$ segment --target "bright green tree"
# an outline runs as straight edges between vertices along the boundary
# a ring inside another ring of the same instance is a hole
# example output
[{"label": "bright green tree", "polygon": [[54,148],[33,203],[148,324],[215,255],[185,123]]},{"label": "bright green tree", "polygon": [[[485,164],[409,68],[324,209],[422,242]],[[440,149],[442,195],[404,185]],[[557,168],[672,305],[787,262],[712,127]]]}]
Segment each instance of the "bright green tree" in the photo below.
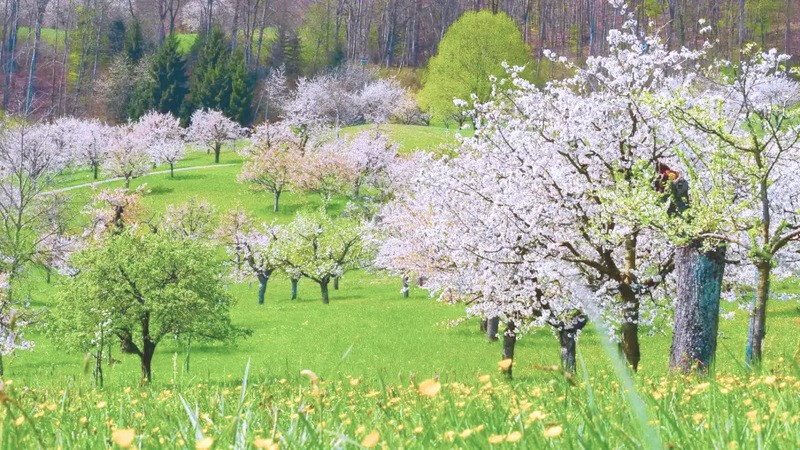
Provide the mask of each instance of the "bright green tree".
[{"label": "bright green tree", "polygon": [[162,113],[171,113],[177,117],[180,113],[188,88],[188,80],[186,72],[186,60],[179,50],[179,43],[176,37],[171,34],[165,40],[164,44],[154,56],[151,70],[153,82],[151,87],[150,96],[152,107]]},{"label": "bright green tree", "polygon": [[476,94],[479,100],[486,100],[491,92],[490,76],[501,78],[507,74],[501,63],[528,67],[522,76],[530,77],[532,62],[529,49],[523,42],[521,33],[512,19],[504,13],[493,14],[490,10],[475,12],[466,12],[449,27],[439,45],[437,55],[430,59],[423,89],[420,93],[419,100],[423,109],[431,110],[434,118],[441,121],[455,120],[462,122],[461,108],[454,106],[453,98],[469,101],[471,94]]},{"label": "bright green tree", "polygon": [[225,341],[241,336],[244,332],[231,324],[229,312],[235,299],[224,289],[227,275],[216,248],[197,240],[176,238],[173,234],[151,232],[148,227],[131,228],[105,237],[73,256],[72,263],[78,275],[66,280],[54,301],[52,326],[63,344],[75,350],[85,350],[94,346],[92,339],[102,334],[105,338],[119,340],[123,352],[137,355],[140,359],[143,383],[152,379],[152,361],[157,345],[165,338],[190,337],[196,340]]}]

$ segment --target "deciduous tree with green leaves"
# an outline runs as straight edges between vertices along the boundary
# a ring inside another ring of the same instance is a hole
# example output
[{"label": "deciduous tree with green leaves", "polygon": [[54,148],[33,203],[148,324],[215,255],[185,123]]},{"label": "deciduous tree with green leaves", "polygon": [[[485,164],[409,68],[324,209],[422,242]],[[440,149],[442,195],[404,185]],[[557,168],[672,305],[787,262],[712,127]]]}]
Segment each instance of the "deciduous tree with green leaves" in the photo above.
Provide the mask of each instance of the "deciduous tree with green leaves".
[{"label": "deciduous tree with green leaves", "polygon": [[194,339],[213,341],[231,341],[247,332],[232,325],[229,313],[235,299],[224,288],[227,273],[215,247],[197,240],[176,238],[173,234],[152,232],[148,227],[132,227],[106,237],[74,255],[71,260],[77,275],[65,281],[54,302],[53,315],[60,318],[54,325],[69,347],[84,350],[90,335],[103,328],[107,336],[119,339],[123,352],[137,355],[141,361],[142,378],[145,383],[152,379],[152,360],[157,346],[164,338],[190,336]]},{"label": "deciduous tree with green leaves", "polygon": [[523,41],[521,33],[512,19],[504,13],[494,14],[490,11],[466,12],[450,26],[439,44],[437,55],[430,59],[424,85],[419,97],[420,104],[424,110],[431,110],[435,119],[442,121],[456,120],[462,123],[465,118],[461,113],[461,109],[454,104],[454,98],[468,101],[473,93],[482,101],[488,100],[492,87],[491,75],[501,79],[507,75],[502,63],[529,67],[520,75],[529,79],[531,62],[530,51]]}]

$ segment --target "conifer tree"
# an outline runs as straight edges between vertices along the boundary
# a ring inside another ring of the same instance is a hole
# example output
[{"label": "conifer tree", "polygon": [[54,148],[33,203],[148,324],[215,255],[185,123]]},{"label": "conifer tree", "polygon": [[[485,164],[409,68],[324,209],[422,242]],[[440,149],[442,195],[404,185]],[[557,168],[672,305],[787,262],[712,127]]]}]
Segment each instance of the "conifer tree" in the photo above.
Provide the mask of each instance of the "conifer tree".
[{"label": "conifer tree", "polygon": [[180,52],[177,38],[171,34],[165,40],[164,44],[154,57],[151,70],[153,81],[150,96],[152,107],[162,113],[171,113],[177,117],[180,113],[188,87],[188,81],[186,73],[186,60]]},{"label": "conifer tree", "polygon": [[192,69],[190,89],[191,103],[189,110],[185,112],[189,115],[195,110],[205,108],[223,110],[228,110],[230,95],[230,69],[228,65],[230,57],[230,47],[222,30],[218,27],[214,27],[209,35],[205,39],[205,45],[199,49],[197,60]]},{"label": "conifer tree", "polygon": [[227,109],[223,109],[225,115],[243,125],[248,124],[252,118],[251,106],[253,97],[254,86],[253,79],[247,68],[246,62],[242,50],[238,48],[229,59],[230,85],[230,96]]}]

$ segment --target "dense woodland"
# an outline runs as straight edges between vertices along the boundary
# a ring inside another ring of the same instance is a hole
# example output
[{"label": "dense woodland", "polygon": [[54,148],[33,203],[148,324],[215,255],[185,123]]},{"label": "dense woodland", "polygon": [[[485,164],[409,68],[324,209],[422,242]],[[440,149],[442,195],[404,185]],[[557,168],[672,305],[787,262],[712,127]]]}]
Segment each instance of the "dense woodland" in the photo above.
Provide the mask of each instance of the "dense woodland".
[{"label": "dense woodland", "polygon": [[[187,57],[183,70],[187,77],[195,71],[208,34],[216,27],[225,35],[216,37],[227,55],[241,62],[239,75],[252,92],[275,67],[284,67],[290,79],[315,74],[347,62],[395,68],[425,68],[448,27],[466,10],[483,9],[506,12],[516,23],[535,62],[541,66],[544,49],[552,49],[577,60],[607,52],[607,32],[621,25],[616,3],[597,0],[177,0],[6,0],[3,7],[2,36],[2,109],[46,118],[64,115],[102,116],[114,122],[138,114],[120,103],[119,95],[128,95],[137,89],[136,82],[147,75],[152,56],[166,43],[168,34],[175,34],[177,51]],[[735,58],[742,43],[752,41],[790,53],[799,45],[793,20],[800,8],[798,0],[634,0],[637,20],[646,31],[661,30],[671,48],[699,46],[710,34],[699,35],[701,29],[711,26],[710,37],[719,41],[715,51]],[[405,85],[418,88],[424,75],[417,70],[394,70]],[[243,114],[244,121],[254,118],[253,110]],[[122,109],[107,111],[109,103]]]}]

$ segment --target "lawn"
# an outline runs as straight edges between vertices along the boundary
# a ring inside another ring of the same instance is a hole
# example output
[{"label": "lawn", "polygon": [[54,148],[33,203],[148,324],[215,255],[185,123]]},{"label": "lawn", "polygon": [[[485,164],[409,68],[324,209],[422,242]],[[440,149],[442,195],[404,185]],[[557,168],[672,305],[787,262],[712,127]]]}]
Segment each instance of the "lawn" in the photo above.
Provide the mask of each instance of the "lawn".
[{"label": "lawn", "polygon": [[[142,446],[191,446],[204,435],[225,444],[234,442],[243,422],[246,445],[253,445],[257,437],[269,437],[285,447],[353,447],[367,440],[373,427],[388,447],[484,447],[493,439],[529,448],[561,444],[544,436],[559,425],[565,435],[584,436],[571,442],[573,446],[628,447],[647,440],[648,420],[660,424],[657,434],[681,446],[718,446],[730,439],[777,446],[800,442],[800,431],[788,424],[800,411],[800,387],[793,366],[800,328],[797,302],[772,302],[764,353],[766,373],[775,372],[778,379],[748,378],[741,365],[747,333],[747,312],[737,309],[734,320],[721,320],[717,369],[720,374],[713,386],[693,391],[702,381],[666,378],[670,335],[643,331],[641,371],[633,377],[639,392],[665,392],[648,396],[644,427],[612,370],[612,361],[592,326],[581,335],[579,350],[589,382],[576,383],[550,368],[560,362],[557,341],[548,329],[523,337],[517,347],[514,383],[509,383],[494,375],[478,380],[481,375],[496,374],[502,344],[485,340],[474,319],[453,327],[447,324],[463,315],[463,307],[440,304],[421,289],[413,289],[409,299],[402,298],[399,279],[380,272],[361,271],[345,274],[338,291],[332,291],[330,305],[322,305],[317,285],[302,279],[298,300],[289,300],[290,282],[280,276],[269,282],[266,305],[257,305],[255,284],[231,284],[230,290],[238,301],[233,311],[233,323],[253,330],[253,335],[234,344],[193,344],[187,372],[184,345],[176,341],[162,343],[155,354],[152,386],[139,388],[138,358],[112,351],[117,362],[106,368],[106,387],[95,390],[85,355],[64,353],[38,330],[26,335],[37,343],[34,349],[5,359],[8,390],[20,405],[10,404],[1,422],[10,426],[1,436],[3,447],[33,444],[37,432],[51,445],[107,448],[112,430],[133,428]],[[156,214],[195,195],[206,199],[222,211],[239,204],[264,221],[288,222],[299,209],[319,207],[319,198],[286,193],[279,214],[272,213],[271,197],[236,181],[242,159],[230,149],[222,154],[221,166],[141,177],[132,186],[147,183],[146,205]],[[384,127],[403,149],[432,148],[455,139],[451,130],[393,125]],[[25,293],[34,307],[46,307],[58,283],[46,284],[41,273],[32,274]],[[435,376],[444,384],[441,395],[420,398],[415,383]],[[178,167],[213,166],[213,156],[196,149]],[[76,212],[82,210],[91,195],[90,187],[68,190]],[[90,172],[77,169],[60,180],[64,187],[91,182]],[[762,434],[742,415],[755,408],[767,415]],[[299,372],[310,368],[324,380],[320,394]],[[249,361],[247,396],[237,396]],[[192,425],[194,401],[206,417]],[[792,282],[777,285],[782,292],[798,289]],[[337,198],[330,211],[341,211],[346,201]],[[515,444],[515,430],[531,438]],[[178,396],[179,392],[189,400],[188,413]],[[102,187],[121,186],[120,181]]]}]

